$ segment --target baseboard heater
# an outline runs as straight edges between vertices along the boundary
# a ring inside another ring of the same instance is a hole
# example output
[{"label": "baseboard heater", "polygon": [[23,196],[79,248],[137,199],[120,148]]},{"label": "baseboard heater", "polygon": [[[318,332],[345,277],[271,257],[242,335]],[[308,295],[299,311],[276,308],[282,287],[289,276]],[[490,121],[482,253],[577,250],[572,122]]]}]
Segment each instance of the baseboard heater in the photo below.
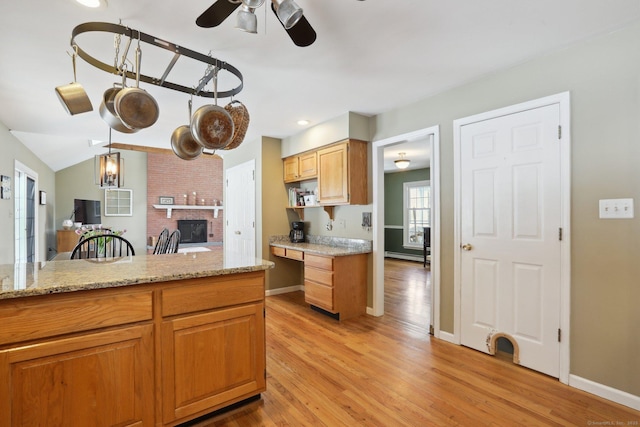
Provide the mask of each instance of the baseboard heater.
[{"label": "baseboard heater", "polygon": [[396,252],[390,251],[385,251],[384,255],[386,258],[390,258],[406,260],[419,262],[423,262],[424,259],[422,255],[414,255]]}]

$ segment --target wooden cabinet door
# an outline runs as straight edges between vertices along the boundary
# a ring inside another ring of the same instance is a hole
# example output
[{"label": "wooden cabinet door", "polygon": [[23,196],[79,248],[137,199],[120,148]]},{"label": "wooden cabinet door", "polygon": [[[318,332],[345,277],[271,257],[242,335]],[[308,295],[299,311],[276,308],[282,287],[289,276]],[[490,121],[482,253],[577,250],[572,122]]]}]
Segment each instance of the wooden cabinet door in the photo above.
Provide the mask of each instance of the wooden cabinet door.
[{"label": "wooden cabinet door", "polygon": [[299,175],[300,179],[306,179],[315,178],[317,175],[317,154],[318,153],[314,152],[299,155],[298,161]]},{"label": "wooden cabinet door", "polygon": [[57,253],[70,252],[74,249],[77,244],[79,239],[79,235],[73,230],[57,230]]},{"label": "wooden cabinet door", "polygon": [[319,204],[326,205],[344,204],[349,202],[348,181],[348,143],[341,143],[318,151],[318,190]]},{"label": "wooden cabinet door", "polygon": [[285,183],[299,181],[299,173],[298,156],[293,156],[283,159],[284,181]]},{"label": "wooden cabinet door", "polygon": [[246,398],[256,395],[266,389],[265,371],[266,367],[265,351],[264,304],[260,302],[181,317],[166,321],[162,325],[163,359],[162,374],[163,400],[163,422],[168,423],[195,415],[205,414]]},{"label": "wooden cabinet door", "polygon": [[153,342],[152,325],[143,325],[43,342],[0,351],[0,417],[0,426],[46,426],[50,427],[87,426],[152,426],[154,422]]}]

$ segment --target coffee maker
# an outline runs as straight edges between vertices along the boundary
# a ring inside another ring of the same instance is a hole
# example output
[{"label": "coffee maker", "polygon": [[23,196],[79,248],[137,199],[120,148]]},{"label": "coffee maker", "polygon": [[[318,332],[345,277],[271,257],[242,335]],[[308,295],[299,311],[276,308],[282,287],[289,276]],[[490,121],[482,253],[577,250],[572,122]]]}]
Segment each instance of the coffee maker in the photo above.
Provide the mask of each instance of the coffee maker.
[{"label": "coffee maker", "polygon": [[290,241],[293,243],[299,243],[304,242],[304,222],[300,221],[295,221],[290,224],[292,228],[289,234]]}]

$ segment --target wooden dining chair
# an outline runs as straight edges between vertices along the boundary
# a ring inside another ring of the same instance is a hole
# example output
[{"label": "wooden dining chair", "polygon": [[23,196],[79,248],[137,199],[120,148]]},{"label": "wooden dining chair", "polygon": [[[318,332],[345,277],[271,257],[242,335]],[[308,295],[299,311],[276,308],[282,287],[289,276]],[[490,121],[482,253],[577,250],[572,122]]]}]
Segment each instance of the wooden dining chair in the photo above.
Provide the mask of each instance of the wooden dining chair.
[{"label": "wooden dining chair", "polygon": [[171,234],[168,240],[167,247],[165,253],[176,253],[178,252],[179,242],[180,244],[181,233],[179,229],[175,229]]},{"label": "wooden dining chair", "polygon": [[121,236],[114,234],[105,234],[87,237],[81,240],[72,251],[71,255],[71,259],[109,258],[120,257],[124,256],[135,255],[135,251],[131,243]]},{"label": "wooden dining chair", "polygon": [[166,253],[167,243],[168,245],[169,239],[169,231],[167,228],[163,228],[163,229],[159,235],[159,236],[154,249],[153,254],[162,254]]}]

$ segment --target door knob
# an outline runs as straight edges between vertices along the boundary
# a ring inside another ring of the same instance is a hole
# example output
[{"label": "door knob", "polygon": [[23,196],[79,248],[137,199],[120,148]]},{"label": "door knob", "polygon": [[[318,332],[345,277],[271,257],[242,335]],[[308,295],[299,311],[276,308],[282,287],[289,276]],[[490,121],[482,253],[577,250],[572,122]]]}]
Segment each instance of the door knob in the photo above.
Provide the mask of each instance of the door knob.
[{"label": "door knob", "polygon": [[237,235],[240,235],[241,233],[241,231],[235,231],[236,236]]},{"label": "door knob", "polygon": [[473,246],[472,245],[467,243],[467,244],[462,245],[461,248],[466,251],[468,251],[472,250]]}]

